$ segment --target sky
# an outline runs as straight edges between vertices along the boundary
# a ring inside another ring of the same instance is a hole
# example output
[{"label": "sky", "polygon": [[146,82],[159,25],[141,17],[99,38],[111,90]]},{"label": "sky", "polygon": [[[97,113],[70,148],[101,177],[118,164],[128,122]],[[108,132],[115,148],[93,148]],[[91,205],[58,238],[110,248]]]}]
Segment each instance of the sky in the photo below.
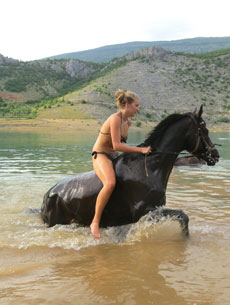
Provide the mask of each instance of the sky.
[{"label": "sky", "polygon": [[230,0],[195,0],[191,1],[185,0],[120,0],[1,0],[0,5],[1,12],[0,21],[0,54],[24,61],[34,60],[55,55],[86,50],[108,45],[137,41],[151,41],[174,40],[198,37],[219,37],[230,36],[230,20],[229,16],[230,6]]}]

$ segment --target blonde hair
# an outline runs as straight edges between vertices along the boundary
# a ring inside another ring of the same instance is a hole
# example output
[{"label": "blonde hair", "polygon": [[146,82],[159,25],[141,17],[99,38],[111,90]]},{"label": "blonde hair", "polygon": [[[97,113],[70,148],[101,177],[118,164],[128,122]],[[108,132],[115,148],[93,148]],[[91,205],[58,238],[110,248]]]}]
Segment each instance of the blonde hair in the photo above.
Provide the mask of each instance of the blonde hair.
[{"label": "blonde hair", "polygon": [[118,108],[124,108],[126,104],[126,103],[130,104],[134,102],[137,98],[138,100],[138,96],[133,92],[120,89],[115,92],[115,96],[117,103]]}]

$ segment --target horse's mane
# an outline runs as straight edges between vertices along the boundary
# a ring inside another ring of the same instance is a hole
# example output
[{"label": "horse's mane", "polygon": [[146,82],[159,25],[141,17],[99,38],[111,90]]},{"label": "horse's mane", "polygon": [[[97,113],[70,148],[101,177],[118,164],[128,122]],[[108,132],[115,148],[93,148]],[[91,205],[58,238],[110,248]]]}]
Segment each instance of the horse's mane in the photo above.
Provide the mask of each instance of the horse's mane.
[{"label": "horse's mane", "polygon": [[148,135],[148,136],[144,142],[144,143],[139,146],[149,146],[149,145],[153,147],[157,145],[159,141],[165,132],[171,125],[180,120],[188,116],[190,114],[186,113],[184,114],[172,114],[167,117],[160,122]]}]

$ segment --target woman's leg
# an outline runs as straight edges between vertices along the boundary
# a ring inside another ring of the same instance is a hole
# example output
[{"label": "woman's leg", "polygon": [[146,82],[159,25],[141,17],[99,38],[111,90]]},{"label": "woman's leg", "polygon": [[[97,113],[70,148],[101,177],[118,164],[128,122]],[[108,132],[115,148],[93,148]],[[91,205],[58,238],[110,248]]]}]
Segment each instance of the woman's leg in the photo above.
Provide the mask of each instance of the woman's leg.
[{"label": "woman's leg", "polygon": [[101,236],[99,232],[99,225],[102,213],[114,189],[116,183],[116,179],[112,161],[108,159],[105,155],[101,154],[100,155],[98,154],[96,159],[93,158],[93,166],[96,174],[101,181],[103,185],[103,186],[97,197],[95,209],[95,213],[94,217],[90,226],[92,235],[96,238],[100,238]]}]

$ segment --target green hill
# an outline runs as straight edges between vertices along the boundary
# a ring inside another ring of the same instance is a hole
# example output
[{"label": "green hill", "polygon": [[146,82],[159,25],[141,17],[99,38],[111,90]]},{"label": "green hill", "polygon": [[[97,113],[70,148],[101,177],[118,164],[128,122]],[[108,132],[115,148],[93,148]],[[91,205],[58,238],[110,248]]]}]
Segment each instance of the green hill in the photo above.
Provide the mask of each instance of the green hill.
[{"label": "green hill", "polygon": [[156,121],[170,113],[175,112],[180,112],[191,111],[202,104],[205,106],[206,119],[213,122],[219,121],[230,122],[230,49],[198,55],[191,55],[174,53],[155,47],[139,51],[126,56],[126,62],[121,66],[111,71],[91,82],[84,88],[75,92],[66,95],[65,99],[72,103],[72,105],[82,112],[102,120],[113,111],[116,109],[113,94],[119,88],[129,89],[137,93],[141,101],[141,110],[135,119],[138,121]]},{"label": "green hill", "polygon": [[92,74],[101,69],[103,65],[94,63],[84,62],[77,60],[53,60],[39,61],[23,62],[2,57],[1,55],[0,68],[0,97],[4,98],[6,102],[12,100],[22,102],[31,100],[31,102],[39,101],[43,99],[51,98],[62,95],[76,88],[82,83],[84,83],[84,79],[89,77]]},{"label": "green hill", "polygon": [[104,46],[99,48],[77,52],[68,53],[54,56],[50,57],[50,59],[77,59],[85,61],[96,62],[107,62],[114,58],[123,56],[134,51],[154,46],[158,46],[168,50],[176,52],[193,53],[201,53],[213,51],[225,48],[230,48],[230,37],[212,37],[208,38],[204,37],[195,38],[178,40],[168,41],[138,42],[132,42],[120,44]]},{"label": "green hill", "polygon": [[[90,73],[78,79],[77,74],[71,77],[64,73],[71,72],[65,69],[59,70],[62,66],[67,67],[69,60],[43,61],[45,72],[42,78],[39,72],[41,68],[41,62],[28,63],[35,69],[29,78],[35,87],[39,84],[56,91],[54,95],[35,101],[27,99],[23,102],[16,103],[13,98],[7,100],[0,92],[0,117],[31,117],[54,118],[64,113],[62,117],[68,118],[68,114],[75,113],[74,117],[85,117],[103,120],[116,109],[114,96],[114,92],[119,88],[129,89],[137,93],[141,101],[141,110],[135,119],[135,124],[139,124],[139,121],[146,121],[155,122],[172,112],[181,112],[190,111],[204,103],[205,108],[205,118],[212,122],[230,122],[230,48],[203,54],[193,54],[175,53],[156,47],[152,47],[131,53],[121,58],[112,60],[106,65],[95,65],[88,63],[83,63],[86,70],[91,67]],[[14,92],[7,91],[8,95],[19,94],[26,95],[30,89],[31,83],[26,83],[26,91]],[[12,75],[4,77],[5,85]],[[18,75],[25,74],[22,69]],[[55,63],[51,71],[48,69]],[[21,63],[27,68],[26,63]],[[38,75],[40,80],[36,81]],[[27,74],[30,70],[25,70]],[[60,89],[57,84],[61,84]],[[70,79],[70,83],[66,82]]]}]

